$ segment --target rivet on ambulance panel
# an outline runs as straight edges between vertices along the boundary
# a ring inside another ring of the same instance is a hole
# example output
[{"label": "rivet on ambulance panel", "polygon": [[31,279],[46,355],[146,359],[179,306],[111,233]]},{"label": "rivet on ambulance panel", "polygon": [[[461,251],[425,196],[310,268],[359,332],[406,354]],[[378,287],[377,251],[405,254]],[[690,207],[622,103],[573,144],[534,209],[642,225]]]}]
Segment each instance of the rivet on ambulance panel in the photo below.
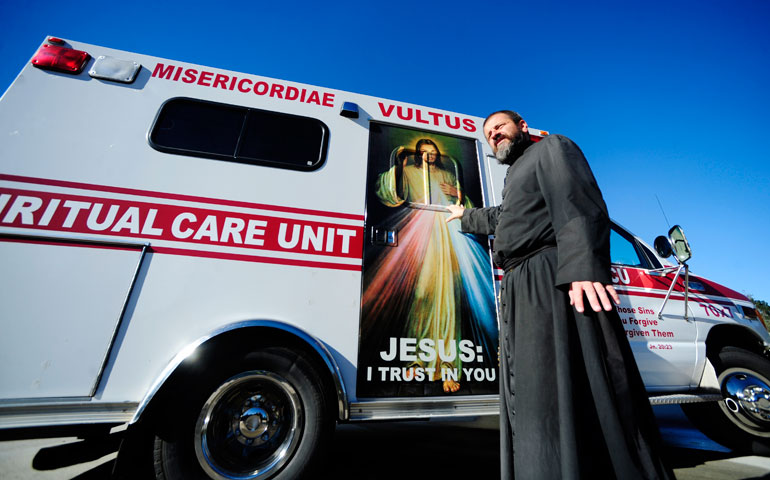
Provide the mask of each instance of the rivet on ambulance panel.
[{"label": "rivet on ambulance panel", "polygon": [[138,73],[141,68],[140,64],[136,62],[118,59],[113,57],[105,56],[99,56],[96,60],[91,70],[89,71],[89,75],[94,78],[123,83],[131,83],[135,80]]}]

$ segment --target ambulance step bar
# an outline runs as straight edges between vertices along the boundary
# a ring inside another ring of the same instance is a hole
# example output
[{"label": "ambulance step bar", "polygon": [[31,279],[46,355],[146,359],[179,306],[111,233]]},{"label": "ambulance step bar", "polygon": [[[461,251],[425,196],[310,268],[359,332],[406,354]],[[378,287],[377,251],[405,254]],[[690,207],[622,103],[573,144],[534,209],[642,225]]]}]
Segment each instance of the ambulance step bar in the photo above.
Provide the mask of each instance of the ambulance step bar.
[{"label": "ambulance step bar", "polygon": [[491,415],[497,415],[499,411],[499,399],[497,395],[480,395],[471,397],[439,398],[404,398],[365,400],[350,403],[350,421],[376,420],[396,420],[462,417],[469,417]]},{"label": "ambulance step bar", "polygon": [[[423,419],[441,417],[447,418],[454,417],[467,417],[491,415],[497,415],[499,411],[499,401],[497,395],[485,395],[480,396],[446,399],[448,398],[429,398],[421,399],[405,398],[366,400],[350,403],[350,421]],[[713,391],[700,393],[653,395],[649,397],[651,406],[719,401],[723,399],[722,395]]]},{"label": "ambulance step bar", "polygon": [[707,393],[659,395],[649,397],[650,404],[654,406],[659,405],[664,405],[707,402],[716,401],[721,401],[723,398],[721,394],[713,392],[709,392]]}]

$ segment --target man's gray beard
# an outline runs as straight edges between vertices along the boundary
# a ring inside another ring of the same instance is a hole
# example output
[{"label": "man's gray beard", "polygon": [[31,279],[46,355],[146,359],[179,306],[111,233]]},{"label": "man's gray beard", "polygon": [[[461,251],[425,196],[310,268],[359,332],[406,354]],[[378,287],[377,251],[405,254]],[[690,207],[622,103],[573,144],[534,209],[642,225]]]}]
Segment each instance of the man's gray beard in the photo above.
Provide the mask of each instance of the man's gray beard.
[{"label": "man's gray beard", "polygon": [[497,150],[496,157],[499,164],[510,165],[521,155],[526,147],[529,146],[529,134],[521,131],[518,131],[516,135]]},{"label": "man's gray beard", "polygon": [[514,146],[512,141],[509,141],[497,150],[496,157],[499,164],[504,164],[508,165],[512,162],[510,158]]}]

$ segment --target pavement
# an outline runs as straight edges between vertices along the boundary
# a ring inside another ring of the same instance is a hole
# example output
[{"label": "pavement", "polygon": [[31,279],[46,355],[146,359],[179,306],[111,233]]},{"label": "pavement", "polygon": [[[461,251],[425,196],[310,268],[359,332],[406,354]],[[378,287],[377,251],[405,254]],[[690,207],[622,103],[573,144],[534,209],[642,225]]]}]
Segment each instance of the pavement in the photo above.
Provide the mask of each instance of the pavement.
[{"label": "pavement", "polygon": [[[471,422],[428,421],[348,424],[338,426],[328,452],[324,477],[363,480],[404,480],[438,477],[451,478],[499,479],[499,440],[495,417],[487,417]],[[107,440],[88,442],[74,438],[37,439],[0,442],[0,479],[5,480],[102,480],[110,477],[119,439],[118,434]],[[689,424],[678,406],[654,407],[664,441],[666,460],[673,468],[677,480],[727,480],[770,479],[770,458],[758,456],[743,456],[709,440]]]}]

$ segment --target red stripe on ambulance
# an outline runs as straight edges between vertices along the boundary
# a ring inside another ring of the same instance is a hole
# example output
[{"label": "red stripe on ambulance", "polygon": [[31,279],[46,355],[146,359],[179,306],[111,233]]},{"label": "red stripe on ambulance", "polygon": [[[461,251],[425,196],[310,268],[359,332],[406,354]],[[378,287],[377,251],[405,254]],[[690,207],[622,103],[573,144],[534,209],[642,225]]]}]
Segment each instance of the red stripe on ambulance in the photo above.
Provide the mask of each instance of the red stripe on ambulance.
[{"label": "red stripe on ambulance", "polygon": [[231,207],[239,207],[273,211],[278,212],[311,215],[363,221],[366,218],[362,215],[307,209],[292,207],[236,201],[213,198],[136,189],[101,185],[50,179],[3,174],[0,174],[0,180],[15,182],[79,189],[120,194],[154,197],[163,199],[213,204]]},{"label": "red stripe on ambulance", "polygon": [[[219,210],[210,208],[128,199],[105,198],[97,196],[2,187],[0,191],[0,226],[41,231],[142,239],[153,242],[153,250],[160,253],[180,254],[291,265],[316,266],[359,271],[363,244],[363,226],[337,222],[325,215],[309,215],[305,212],[296,218],[263,210],[252,212]],[[249,250],[242,254],[233,252],[232,247]],[[221,251],[211,247],[227,247]]]}]

